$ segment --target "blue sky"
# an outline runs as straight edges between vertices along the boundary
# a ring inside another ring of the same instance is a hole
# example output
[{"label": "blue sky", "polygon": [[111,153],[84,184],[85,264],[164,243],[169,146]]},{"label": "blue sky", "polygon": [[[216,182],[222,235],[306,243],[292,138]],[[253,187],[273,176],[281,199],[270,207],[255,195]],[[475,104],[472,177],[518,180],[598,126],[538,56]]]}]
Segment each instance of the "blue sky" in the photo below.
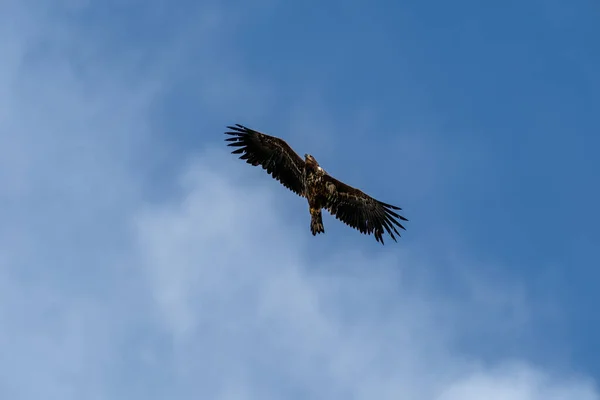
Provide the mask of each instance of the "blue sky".
[{"label": "blue sky", "polygon": [[[600,106],[598,2],[590,1],[510,1],[494,7],[478,2],[285,2],[278,0],[169,3],[165,1],[4,0],[0,5],[0,262],[0,397],[15,399],[150,399],[409,398],[418,400],[541,399],[598,400],[600,324],[594,305],[600,300],[596,226],[600,223],[597,157]],[[385,247],[325,215],[325,235],[311,237],[306,202],[228,152],[222,132],[236,122],[285,138],[301,154],[312,153],[328,172],[382,200],[401,206],[410,221],[398,244],[388,239]]]}]

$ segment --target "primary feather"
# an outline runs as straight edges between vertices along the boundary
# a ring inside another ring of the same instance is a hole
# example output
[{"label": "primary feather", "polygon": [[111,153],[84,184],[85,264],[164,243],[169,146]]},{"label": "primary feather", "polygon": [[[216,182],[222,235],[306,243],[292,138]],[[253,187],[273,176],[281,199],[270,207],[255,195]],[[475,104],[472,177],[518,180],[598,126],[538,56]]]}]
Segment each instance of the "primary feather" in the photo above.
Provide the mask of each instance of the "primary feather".
[{"label": "primary feather", "polygon": [[225,140],[232,142],[227,145],[239,148],[231,152],[234,154],[241,154],[239,158],[254,166],[260,165],[264,169],[274,178],[286,187],[302,197],[304,190],[302,175],[303,174],[304,162],[300,156],[296,154],[290,146],[282,139],[264,134],[236,123],[236,126],[227,126],[231,131],[225,132],[225,134],[234,136]]}]

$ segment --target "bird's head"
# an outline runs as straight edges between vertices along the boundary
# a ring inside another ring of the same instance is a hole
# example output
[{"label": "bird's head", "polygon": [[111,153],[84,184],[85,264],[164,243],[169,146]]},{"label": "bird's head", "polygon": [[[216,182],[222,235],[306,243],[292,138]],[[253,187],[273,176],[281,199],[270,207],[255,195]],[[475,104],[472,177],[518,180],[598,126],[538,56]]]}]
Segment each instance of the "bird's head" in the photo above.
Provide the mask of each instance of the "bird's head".
[{"label": "bird's head", "polygon": [[316,170],[323,171],[316,159],[311,155],[309,154],[305,154],[305,161],[306,165]]},{"label": "bird's head", "polygon": [[318,166],[318,162],[316,160],[313,156],[309,154],[305,154],[304,157],[305,157],[305,161],[306,163],[315,164],[313,165]]}]

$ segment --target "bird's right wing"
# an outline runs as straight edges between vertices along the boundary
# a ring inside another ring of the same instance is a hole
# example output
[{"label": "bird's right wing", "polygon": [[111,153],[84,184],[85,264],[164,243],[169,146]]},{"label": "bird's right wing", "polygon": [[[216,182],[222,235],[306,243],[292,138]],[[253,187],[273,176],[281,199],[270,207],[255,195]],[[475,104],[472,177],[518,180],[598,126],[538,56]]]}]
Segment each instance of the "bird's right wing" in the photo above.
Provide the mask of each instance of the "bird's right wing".
[{"label": "bird's right wing", "polygon": [[225,134],[234,136],[224,140],[232,142],[227,145],[239,148],[231,152],[234,154],[242,154],[239,158],[254,166],[261,165],[272,177],[280,182],[284,186],[302,197],[304,193],[303,175],[304,161],[284,140],[253,130],[239,124],[235,126],[228,126],[232,131],[225,132]]}]

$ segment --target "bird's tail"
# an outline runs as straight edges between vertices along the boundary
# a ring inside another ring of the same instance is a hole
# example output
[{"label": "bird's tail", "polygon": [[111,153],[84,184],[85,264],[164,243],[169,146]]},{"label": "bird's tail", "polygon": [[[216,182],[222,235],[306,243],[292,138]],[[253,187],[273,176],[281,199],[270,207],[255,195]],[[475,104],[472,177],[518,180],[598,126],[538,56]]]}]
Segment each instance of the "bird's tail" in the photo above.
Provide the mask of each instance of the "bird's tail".
[{"label": "bird's tail", "polygon": [[322,220],[322,213],[320,209],[312,209],[311,207],[310,211],[311,217],[311,221],[310,226],[313,237],[314,236],[319,233],[324,233],[324,226]]}]

